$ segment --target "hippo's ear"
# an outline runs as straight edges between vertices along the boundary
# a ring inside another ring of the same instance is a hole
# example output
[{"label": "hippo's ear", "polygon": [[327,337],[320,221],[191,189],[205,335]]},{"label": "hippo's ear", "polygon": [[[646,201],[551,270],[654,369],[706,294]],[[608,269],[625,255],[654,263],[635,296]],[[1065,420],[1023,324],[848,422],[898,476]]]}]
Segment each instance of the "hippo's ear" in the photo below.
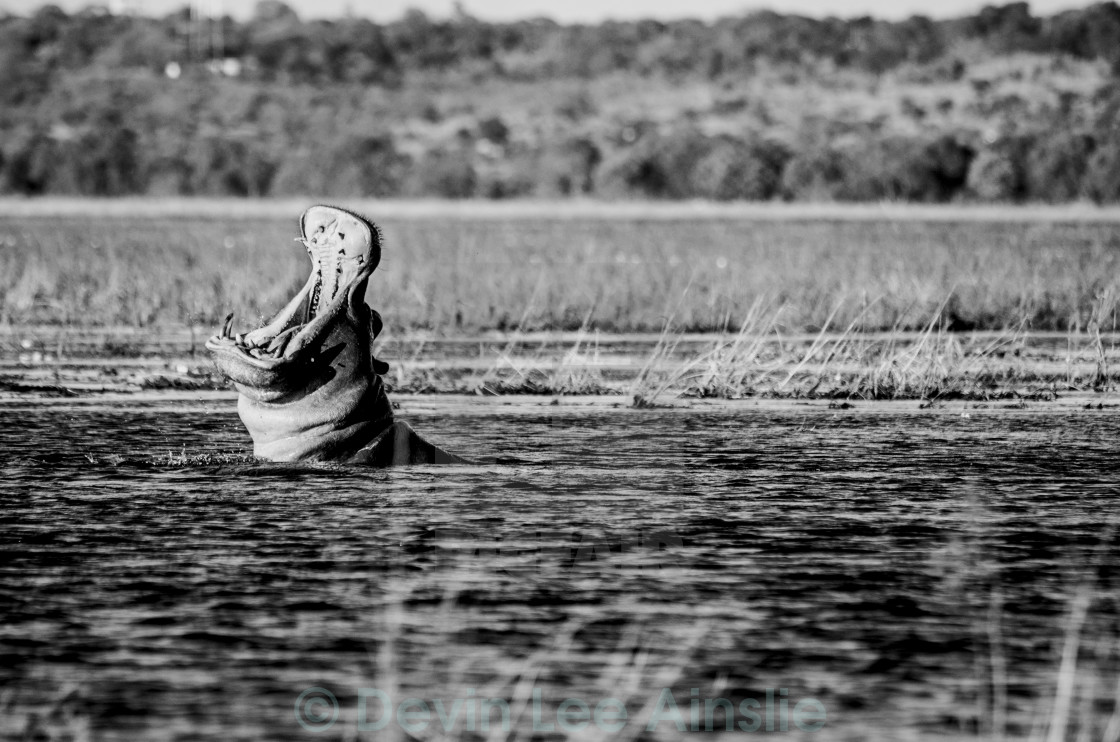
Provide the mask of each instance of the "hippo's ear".
[{"label": "hippo's ear", "polygon": [[[383,322],[379,313],[371,308],[366,307],[369,313],[370,341],[372,343],[381,332],[383,328]],[[372,366],[375,373],[379,375],[387,374],[389,370],[389,364],[376,358],[375,356],[371,356]]]},{"label": "hippo's ear", "polygon": [[371,339],[375,339],[381,332],[383,328],[383,321],[380,315],[377,311],[370,308],[370,325]]}]

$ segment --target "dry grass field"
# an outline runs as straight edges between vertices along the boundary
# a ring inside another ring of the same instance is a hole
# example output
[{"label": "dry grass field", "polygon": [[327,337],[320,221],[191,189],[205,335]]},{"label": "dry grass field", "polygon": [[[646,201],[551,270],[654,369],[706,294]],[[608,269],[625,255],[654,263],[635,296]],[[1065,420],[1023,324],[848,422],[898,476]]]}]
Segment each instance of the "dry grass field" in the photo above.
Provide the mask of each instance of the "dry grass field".
[{"label": "dry grass field", "polygon": [[[734,398],[753,395],[900,398],[1051,396],[1062,390],[1110,389],[1114,364],[1120,254],[1116,212],[1074,207],[1054,209],[707,205],[399,203],[357,204],[384,228],[384,255],[366,299],[386,320],[381,352],[395,365],[389,382],[399,391],[631,395],[641,403],[676,395]],[[0,205],[0,316],[7,360],[22,363],[55,360],[38,371],[66,386],[57,363],[66,355],[186,357],[187,376],[166,384],[214,386],[203,359],[188,358],[231,311],[242,328],[255,326],[286,302],[306,279],[306,255],[294,241],[301,203],[159,201],[10,201]]]},{"label": "dry grass field", "polygon": [[[1002,330],[1025,325],[1035,331],[1083,331],[1095,315],[1110,330],[1116,325],[1115,307],[1100,304],[1116,294],[1120,241],[1112,212],[1051,211],[1044,221],[1032,210],[898,210],[782,208],[716,209],[625,205],[578,209],[539,205],[505,210],[457,204],[443,209],[370,205],[364,210],[385,229],[385,255],[366,297],[393,330],[432,330],[447,334],[493,330],[573,330],[586,326],[608,332],[659,332],[667,325],[683,333],[737,330],[757,301],[783,307],[781,330],[806,333],[854,323],[857,330],[924,330],[941,305],[943,325],[952,330]],[[18,325],[169,327],[216,324],[231,310],[244,322],[257,322],[280,306],[306,278],[306,256],[294,241],[299,207],[228,203],[222,208],[174,201],[148,206],[91,201],[79,207],[16,201],[0,207],[0,323]]]}]

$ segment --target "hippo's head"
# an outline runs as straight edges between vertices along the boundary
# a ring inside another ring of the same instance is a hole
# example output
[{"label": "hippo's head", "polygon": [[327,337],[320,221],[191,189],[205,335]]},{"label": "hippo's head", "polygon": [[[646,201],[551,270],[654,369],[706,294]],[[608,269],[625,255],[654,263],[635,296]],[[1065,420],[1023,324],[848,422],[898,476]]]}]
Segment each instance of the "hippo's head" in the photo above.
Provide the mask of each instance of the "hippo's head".
[{"label": "hippo's head", "polygon": [[232,380],[240,393],[239,412],[254,439],[259,457],[287,460],[338,456],[341,448],[359,444],[368,434],[381,431],[392,417],[378,376],[388,367],[372,358],[372,341],[381,329],[380,317],[363,302],[368,280],[381,259],[380,233],[373,223],[352,212],[332,206],[313,206],[301,216],[299,241],[305,246],[312,262],[309,279],[287,306],[261,328],[237,335],[231,331],[232,314],[220,333],[206,342],[219,369]]}]

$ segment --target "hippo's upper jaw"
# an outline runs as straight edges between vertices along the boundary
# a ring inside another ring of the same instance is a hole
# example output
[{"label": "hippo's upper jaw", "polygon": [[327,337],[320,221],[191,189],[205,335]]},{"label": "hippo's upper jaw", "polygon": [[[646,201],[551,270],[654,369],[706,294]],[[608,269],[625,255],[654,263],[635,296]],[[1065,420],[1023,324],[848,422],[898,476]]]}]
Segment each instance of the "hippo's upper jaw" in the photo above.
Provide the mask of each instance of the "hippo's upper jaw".
[{"label": "hippo's upper jaw", "polygon": [[380,260],[380,239],[370,223],[348,212],[333,207],[317,206],[307,210],[301,220],[302,237],[296,239],[305,245],[312,262],[312,271],[309,280],[313,286],[308,312],[309,319],[318,316],[323,308],[330,306],[338,296],[340,291],[355,281],[363,272],[367,275],[375,269]]}]

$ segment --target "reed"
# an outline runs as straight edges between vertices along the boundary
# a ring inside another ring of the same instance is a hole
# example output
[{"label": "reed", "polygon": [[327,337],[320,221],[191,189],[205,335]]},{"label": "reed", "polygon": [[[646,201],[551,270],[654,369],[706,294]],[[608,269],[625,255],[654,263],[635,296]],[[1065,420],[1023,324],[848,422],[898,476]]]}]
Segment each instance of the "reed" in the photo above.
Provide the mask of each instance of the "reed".
[{"label": "reed", "polygon": [[884,337],[868,337],[858,326],[862,316],[857,314],[842,331],[828,332],[833,319],[841,310],[835,306],[821,331],[806,343],[794,344],[783,338],[780,321],[786,307],[754,306],[732,338],[718,338],[707,352],[668,364],[682,336],[664,332],[650,353],[635,383],[643,389],[637,406],[647,406],[672,397],[724,398],[733,399],[755,396],[783,398],[902,399],[938,400],[943,399],[1044,398],[1062,391],[1107,387],[1112,377],[1100,375],[1099,369],[1115,352],[1099,336],[1090,336],[1094,351],[1105,359],[1088,368],[1067,358],[1065,371],[1047,371],[1021,355],[1030,338],[1025,321],[1002,333],[974,338],[947,331],[946,298],[918,333],[891,332]]}]

